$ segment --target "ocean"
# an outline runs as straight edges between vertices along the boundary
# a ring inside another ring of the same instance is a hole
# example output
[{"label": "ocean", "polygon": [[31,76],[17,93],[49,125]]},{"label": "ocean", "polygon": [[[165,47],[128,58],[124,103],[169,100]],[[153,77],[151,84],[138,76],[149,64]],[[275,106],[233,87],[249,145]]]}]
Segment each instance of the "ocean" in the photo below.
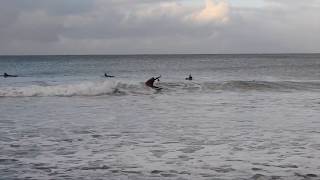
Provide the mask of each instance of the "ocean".
[{"label": "ocean", "polygon": [[[0,73],[14,74],[20,76],[15,78],[0,77],[0,179],[8,180],[19,179],[146,179],[219,179],[224,180],[279,179],[320,179],[320,54],[264,54],[258,55],[100,55],[74,56],[0,56]],[[160,82],[154,83],[163,89],[158,91],[145,86],[144,82],[150,78],[161,75]],[[193,77],[193,81],[184,80],[190,73]],[[104,72],[114,76],[114,78],[104,78]]]}]

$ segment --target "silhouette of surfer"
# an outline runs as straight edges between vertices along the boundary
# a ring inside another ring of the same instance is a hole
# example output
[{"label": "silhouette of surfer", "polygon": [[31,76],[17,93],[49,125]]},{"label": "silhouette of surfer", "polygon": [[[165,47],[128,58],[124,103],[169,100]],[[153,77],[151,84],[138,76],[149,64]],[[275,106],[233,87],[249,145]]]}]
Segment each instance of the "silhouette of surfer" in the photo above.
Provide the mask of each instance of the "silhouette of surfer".
[{"label": "silhouette of surfer", "polygon": [[5,78],[10,77],[19,77],[16,75],[10,75],[6,73],[5,72],[2,76]]},{"label": "silhouette of surfer", "polygon": [[185,79],[190,81],[194,79],[193,78],[191,74],[189,74],[189,77],[185,78]]},{"label": "silhouette of surfer", "polygon": [[103,75],[108,78],[113,78],[115,76],[109,75],[106,73]]},{"label": "silhouette of surfer", "polygon": [[154,83],[156,80],[161,81],[159,80],[161,77],[161,75],[155,78],[153,77],[146,81],[145,84],[145,85],[154,89],[158,89],[158,90],[162,89],[162,88],[155,86],[154,87]]}]

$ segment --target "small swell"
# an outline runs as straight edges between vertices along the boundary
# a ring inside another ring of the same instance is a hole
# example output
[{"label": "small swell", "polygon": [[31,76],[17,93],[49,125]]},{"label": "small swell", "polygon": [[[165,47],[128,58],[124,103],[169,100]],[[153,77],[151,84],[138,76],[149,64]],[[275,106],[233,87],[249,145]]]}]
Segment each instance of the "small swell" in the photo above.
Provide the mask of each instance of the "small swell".
[{"label": "small swell", "polygon": [[180,82],[172,83],[174,82],[166,83],[162,83],[161,86],[165,89],[176,91],[178,90],[199,91],[206,91],[204,92],[213,91],[242,91],[240,92],[247,91],[272,91],[279,92],[283,91],[287,92],[292,91],[320,91],[320,82],[310,82],[288,81],[212,81],[210,82],[205,82],[201,83],[193,82]]}]

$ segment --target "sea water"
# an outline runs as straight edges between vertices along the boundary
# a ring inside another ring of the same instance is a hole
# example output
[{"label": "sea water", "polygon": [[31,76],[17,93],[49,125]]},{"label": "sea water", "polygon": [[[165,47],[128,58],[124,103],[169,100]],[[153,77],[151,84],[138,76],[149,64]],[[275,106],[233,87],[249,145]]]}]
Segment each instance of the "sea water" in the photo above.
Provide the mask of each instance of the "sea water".
[{"label": "sea water", "polygon": [[[320,54],[282,54],[280,55],[141,55],[111,56],[0,56],[0,73],[16,74],[17,78],[0,78],[0,179],[181,179],[301,179],[320,179]],[[143,82],[160,74],[162,78],[155,85],[164,88],[160,91],[146,87]],[[104,78],[104,72],[116,76],[113,78]],[[194,81],[185,81],[190,73],[193,77]]]}]

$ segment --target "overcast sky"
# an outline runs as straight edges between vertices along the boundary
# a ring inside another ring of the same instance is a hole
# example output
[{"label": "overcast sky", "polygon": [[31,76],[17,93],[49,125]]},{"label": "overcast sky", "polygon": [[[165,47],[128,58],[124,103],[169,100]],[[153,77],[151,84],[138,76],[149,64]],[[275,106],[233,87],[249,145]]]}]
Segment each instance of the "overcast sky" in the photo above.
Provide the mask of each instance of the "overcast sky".
[{"label": "overcast sky", "polygon": [[320,52],[320,0],[0,0],[0,55],[13,54],[147,54],[154,53],[158,54],[167,53],[303,53]]}]

